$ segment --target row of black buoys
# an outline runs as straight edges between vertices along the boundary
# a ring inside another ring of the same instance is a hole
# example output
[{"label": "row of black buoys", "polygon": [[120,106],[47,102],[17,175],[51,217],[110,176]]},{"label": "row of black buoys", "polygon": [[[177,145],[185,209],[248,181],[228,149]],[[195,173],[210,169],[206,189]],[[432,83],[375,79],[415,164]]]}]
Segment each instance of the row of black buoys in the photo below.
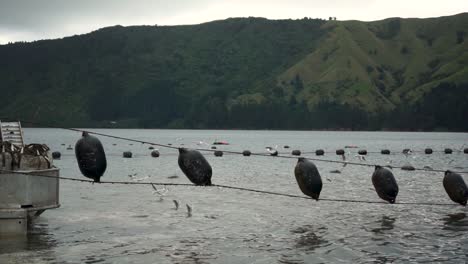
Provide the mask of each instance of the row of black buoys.
[{"label": "row of black buoys", "polygon": [[381,150],[381,154],[385,155],[389,155],[391,153],[390,150],[386,149],[382,149],[384,150]]},{"label": "row of black buoys", "polygon": [[372,182],[377,193],[380,198],[393,204],[395,201],[399,190],[398,185],[391,171],[387,169],[380,166],[376,166],[374,172],[372,176]]},{"label": "row of black buoys", "polygon": [[151,152],[151,156],[156,158],[160,156],[160,154],[158,150],[154,150]]},{"label": "row of black buoys", "polygon": [[344,149],[340,149],[336,150],[336,155],[344,155],[345,153]]},{"label": "row of black buoys", "polygon": [[123,153],[123,157],[126,158],[132,158],[132,152],[130,151],[126,151],[124,152]]},{"label": "row of black buoys", "polygon": [[247,150],[244,150],[242,153],[243,156],[250,156],[251,155],[251,151]]},{"label": "row of black buoys", "polygon": [[214,156],[218,157],[222,157],[223,156],[223,152],[219,150],[217,150],[214,152]]},{"label": "row of black buoys", "polygon": [[358,154],[361,155],[367,155],[367,150],[363,149],[362,149],[358,151]]},{"label": "row of black buoys", "polygon": [[316,200],[320,199],[319,198],[322,187],[322,182],[321,177],[317,168],[314,163],[304,158],[299,158],[294,170],[295,177],[299,187],[302,192],[306,195],[311,197]]},{"label": "row of black buoys", "polygon": [[57,151],[53,152],[52,153],[52,158],[56,160],[61,158],[61,153]]},{"label": "row of black buoys", "polygon": [[291,153],[292,155],[299,156],[301,155],[301,151],[299,150],[293,150]]},{"label": "row of black buoys", "polygon": [[179,152],[178,163],[179,167],[191,182],[197,185],[211,185],[212,169],[210,165],[204,157],[199,151],[195,150],[191,150],[184,148],[179,148]]},{"label": "row of black buoys", "polygon": [[432,154],[433,152],[434,151],[430,148],[426,148],[424,152],[426,153],[424,154]]},{"label": "row of black buoys", "polygon": [[315,153],[317,156],[321,156],[325,154],[323,153],[325,153],[323,149],[319,149],[315,151]]},{"label": "row of black buoys", "polygon": [[79,167],[80,171],[84,176],[92,179],[96,182],[100,182],[100,178],[104,173],[107,166],[106,156],[102,145],[100,141],[95,137],[90,135],[86,132],[82,132],[82,138],[78,140],[75,146],[75,153]]},{"label": "row of black buoys", "polygon": [[445,148],[444,151],[445,154],[452,154],[453,150],[449,148]]},{"label": "row of black buoys", "polygon": [[445,189],[451,200],[464,206],[466,206],[468,197],[468,188],[462,177],[458,174],[447,170],[444,177],[443,182],[444,189]]}]

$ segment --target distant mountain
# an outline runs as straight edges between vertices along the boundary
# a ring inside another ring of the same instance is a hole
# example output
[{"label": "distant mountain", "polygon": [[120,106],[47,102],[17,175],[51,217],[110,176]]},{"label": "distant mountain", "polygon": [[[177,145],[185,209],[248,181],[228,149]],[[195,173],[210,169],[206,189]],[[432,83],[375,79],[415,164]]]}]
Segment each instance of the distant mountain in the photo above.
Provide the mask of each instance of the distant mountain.
[{"label": "distant mountain", "polygon": [[329,21],[305,18],[300,20],[269,20],[262,18],[235,18],[188,26],[119,26],[104,28],[88,34],[52,40],[0,45],[0,117],[13,117],[68,126],[190,128],[322,129],[340,129],[443,130],[468,131],[468,13],[453,16],[425,19],[407,19],[393,18],[372,22],[348,21]]}]

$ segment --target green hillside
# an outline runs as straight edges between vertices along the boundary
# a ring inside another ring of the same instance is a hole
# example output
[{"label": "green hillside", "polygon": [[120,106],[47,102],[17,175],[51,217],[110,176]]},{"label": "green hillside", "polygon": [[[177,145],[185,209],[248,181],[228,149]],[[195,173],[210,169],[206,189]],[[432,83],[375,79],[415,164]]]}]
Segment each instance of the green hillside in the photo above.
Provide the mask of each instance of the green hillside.
[{"label": "green hillside", "polygon": [[133,127],[302,129],[343,129],[468,130],[468,13],[454,16],[426,19],[405,19],[393,18],[374,22],[344,21],[327,21],[315,19],[287,20],[269,20],[261,18],[235,18],[189,26],[159,26],[109,27],[88,34],[60,39],[11,44],[0,46],[0,91],[3,98],[0,110],[0,117],[13,117],[70,126],[110,126]]}]

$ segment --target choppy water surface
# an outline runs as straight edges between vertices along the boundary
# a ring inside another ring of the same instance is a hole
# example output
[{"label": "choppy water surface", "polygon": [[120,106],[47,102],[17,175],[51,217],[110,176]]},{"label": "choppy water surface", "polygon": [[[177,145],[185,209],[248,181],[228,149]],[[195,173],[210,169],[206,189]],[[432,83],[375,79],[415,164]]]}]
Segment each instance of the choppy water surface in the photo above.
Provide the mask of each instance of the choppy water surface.
[{"label": "choppy water surface", "polygon": [[[204,187],[169,187],[167,193],[161,197],[148,186],[107,185],[73,182],[61,180],[61,208],[47,211],[33,223],[31,233],[27,238],[1,239],[0,244],[0,263],[319,263],[342,262],[364,263],[407,262],[436,262],[465,263],[468,258],[468,210],[461,206],[434,206],[375,204],[315,201]],[[230,146],[218,146],[219,149],[240,150],[248,149],[254,152],[265,152],[265,147],[278,145],[280,152],[290,152],[293,148],[311,152],[321,147],[329,152],[322,158],[340,160],[333,151],[346,145],[356,145],[369,151],[379,151],[384,148],[399,152],[394,155],[369,154],[365,162],[398,165],[409,163],[416,167],[428,166],[439,169],[468,170],[468,155],[457,152],[451,155],[436,153],[429,155],[418,153],[408,157],[401,154],[402,148],[442,150],[447,147],[459,149],[468,142],[468,134],[456,133],[319,132],[263,131],[117,130],[93,130],[105,133],[177,146],[196,147],[199,141],[211,143],[216,139],[231,142]],[[213,183],[244,187],[300,195],[293,173],[296,160],[278,158],[230,155],[219,158],[207,153],[206,157],[214,169]],[[189,183],[178,167],[176,151],[159,148],[162,157],[152,159],[147,145],[101,137],[108,157],[108,169],[102,180],[129,181],[135,180],[161,182]],[[379,201],[370,179],[373,168],[317,162],[324,183],[321,198],[353,199]],[[451,203],[442,186],[443,174],[417,171],[408,172],[395,169],[394,173],[400,186],[397,202]],[[72,150],[65,150],[69,144],[74,145],[80,133],[51,129],[24,129],[27,143],[46,143],[54,150],[62,151],[62,159],[55,162],[62,176],[84,178],[79,172]],[[350,161],[359,161],[355,154],[358,149],[348,149],[353,153],[347,155]],[[122,159],[122,151],[133,151],[133,159]],[[187,217],[186,203],[193,208],[192,217]],[[173,199],[180,202],[180,210],[175,210]],[[341,175],[329,172],[337,169],[342,170]],[[291,149],[283,149],[283,145],[290,145]]]}]

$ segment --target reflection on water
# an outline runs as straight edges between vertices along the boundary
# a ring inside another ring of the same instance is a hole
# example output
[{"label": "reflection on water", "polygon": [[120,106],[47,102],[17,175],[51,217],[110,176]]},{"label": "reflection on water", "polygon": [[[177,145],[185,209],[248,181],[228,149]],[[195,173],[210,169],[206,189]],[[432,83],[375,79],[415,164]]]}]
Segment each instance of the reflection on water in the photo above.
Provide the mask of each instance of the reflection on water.
[{"label": "reflection on water", "polygon": [[216,258],[212,253],[206,252],[209,245],[209,239],[185,239],[178,242],[174,247],[172,253],[168,255],[174,263],[194,263],[198,264],[207,263]]},{"label": "reflection on water", "polygon": [[376,234],[381,234],[387,231],[394,229],[394,224],[396,220],[396,218],[392,216],[387,216],[385,215],[375,223],[380,224],[380,227],[370,230]]},{"label": "reflection on water", "polygon": [[327,227],[315,227],[312,225],[305,225],[292,230],[291,229],[291,233],[300,235],[295,241],[295,248],[303,250],[307,252],[311,252],[318,248],[328,245],[328,241],[324,237],[327,232]]},{"label": "reflection on water", "polygon": [[53,235],[49,232],[47,224],[36,224],[32,223],[29,227],[29,233],[25,236],[16,236],[8,237],[0,239],[0,254],[8,253],[12,253],[32,250],[36,251],[40,251],[47,250],[53,248],[56,244],[56,242]]},{"label": "reflection on water", "polygon": [[443,218],[444,224],[443,230],[460,231],[468,231],[468,220],[465,213],[459,213],[455,214],[448,214],[447,217]]}]

